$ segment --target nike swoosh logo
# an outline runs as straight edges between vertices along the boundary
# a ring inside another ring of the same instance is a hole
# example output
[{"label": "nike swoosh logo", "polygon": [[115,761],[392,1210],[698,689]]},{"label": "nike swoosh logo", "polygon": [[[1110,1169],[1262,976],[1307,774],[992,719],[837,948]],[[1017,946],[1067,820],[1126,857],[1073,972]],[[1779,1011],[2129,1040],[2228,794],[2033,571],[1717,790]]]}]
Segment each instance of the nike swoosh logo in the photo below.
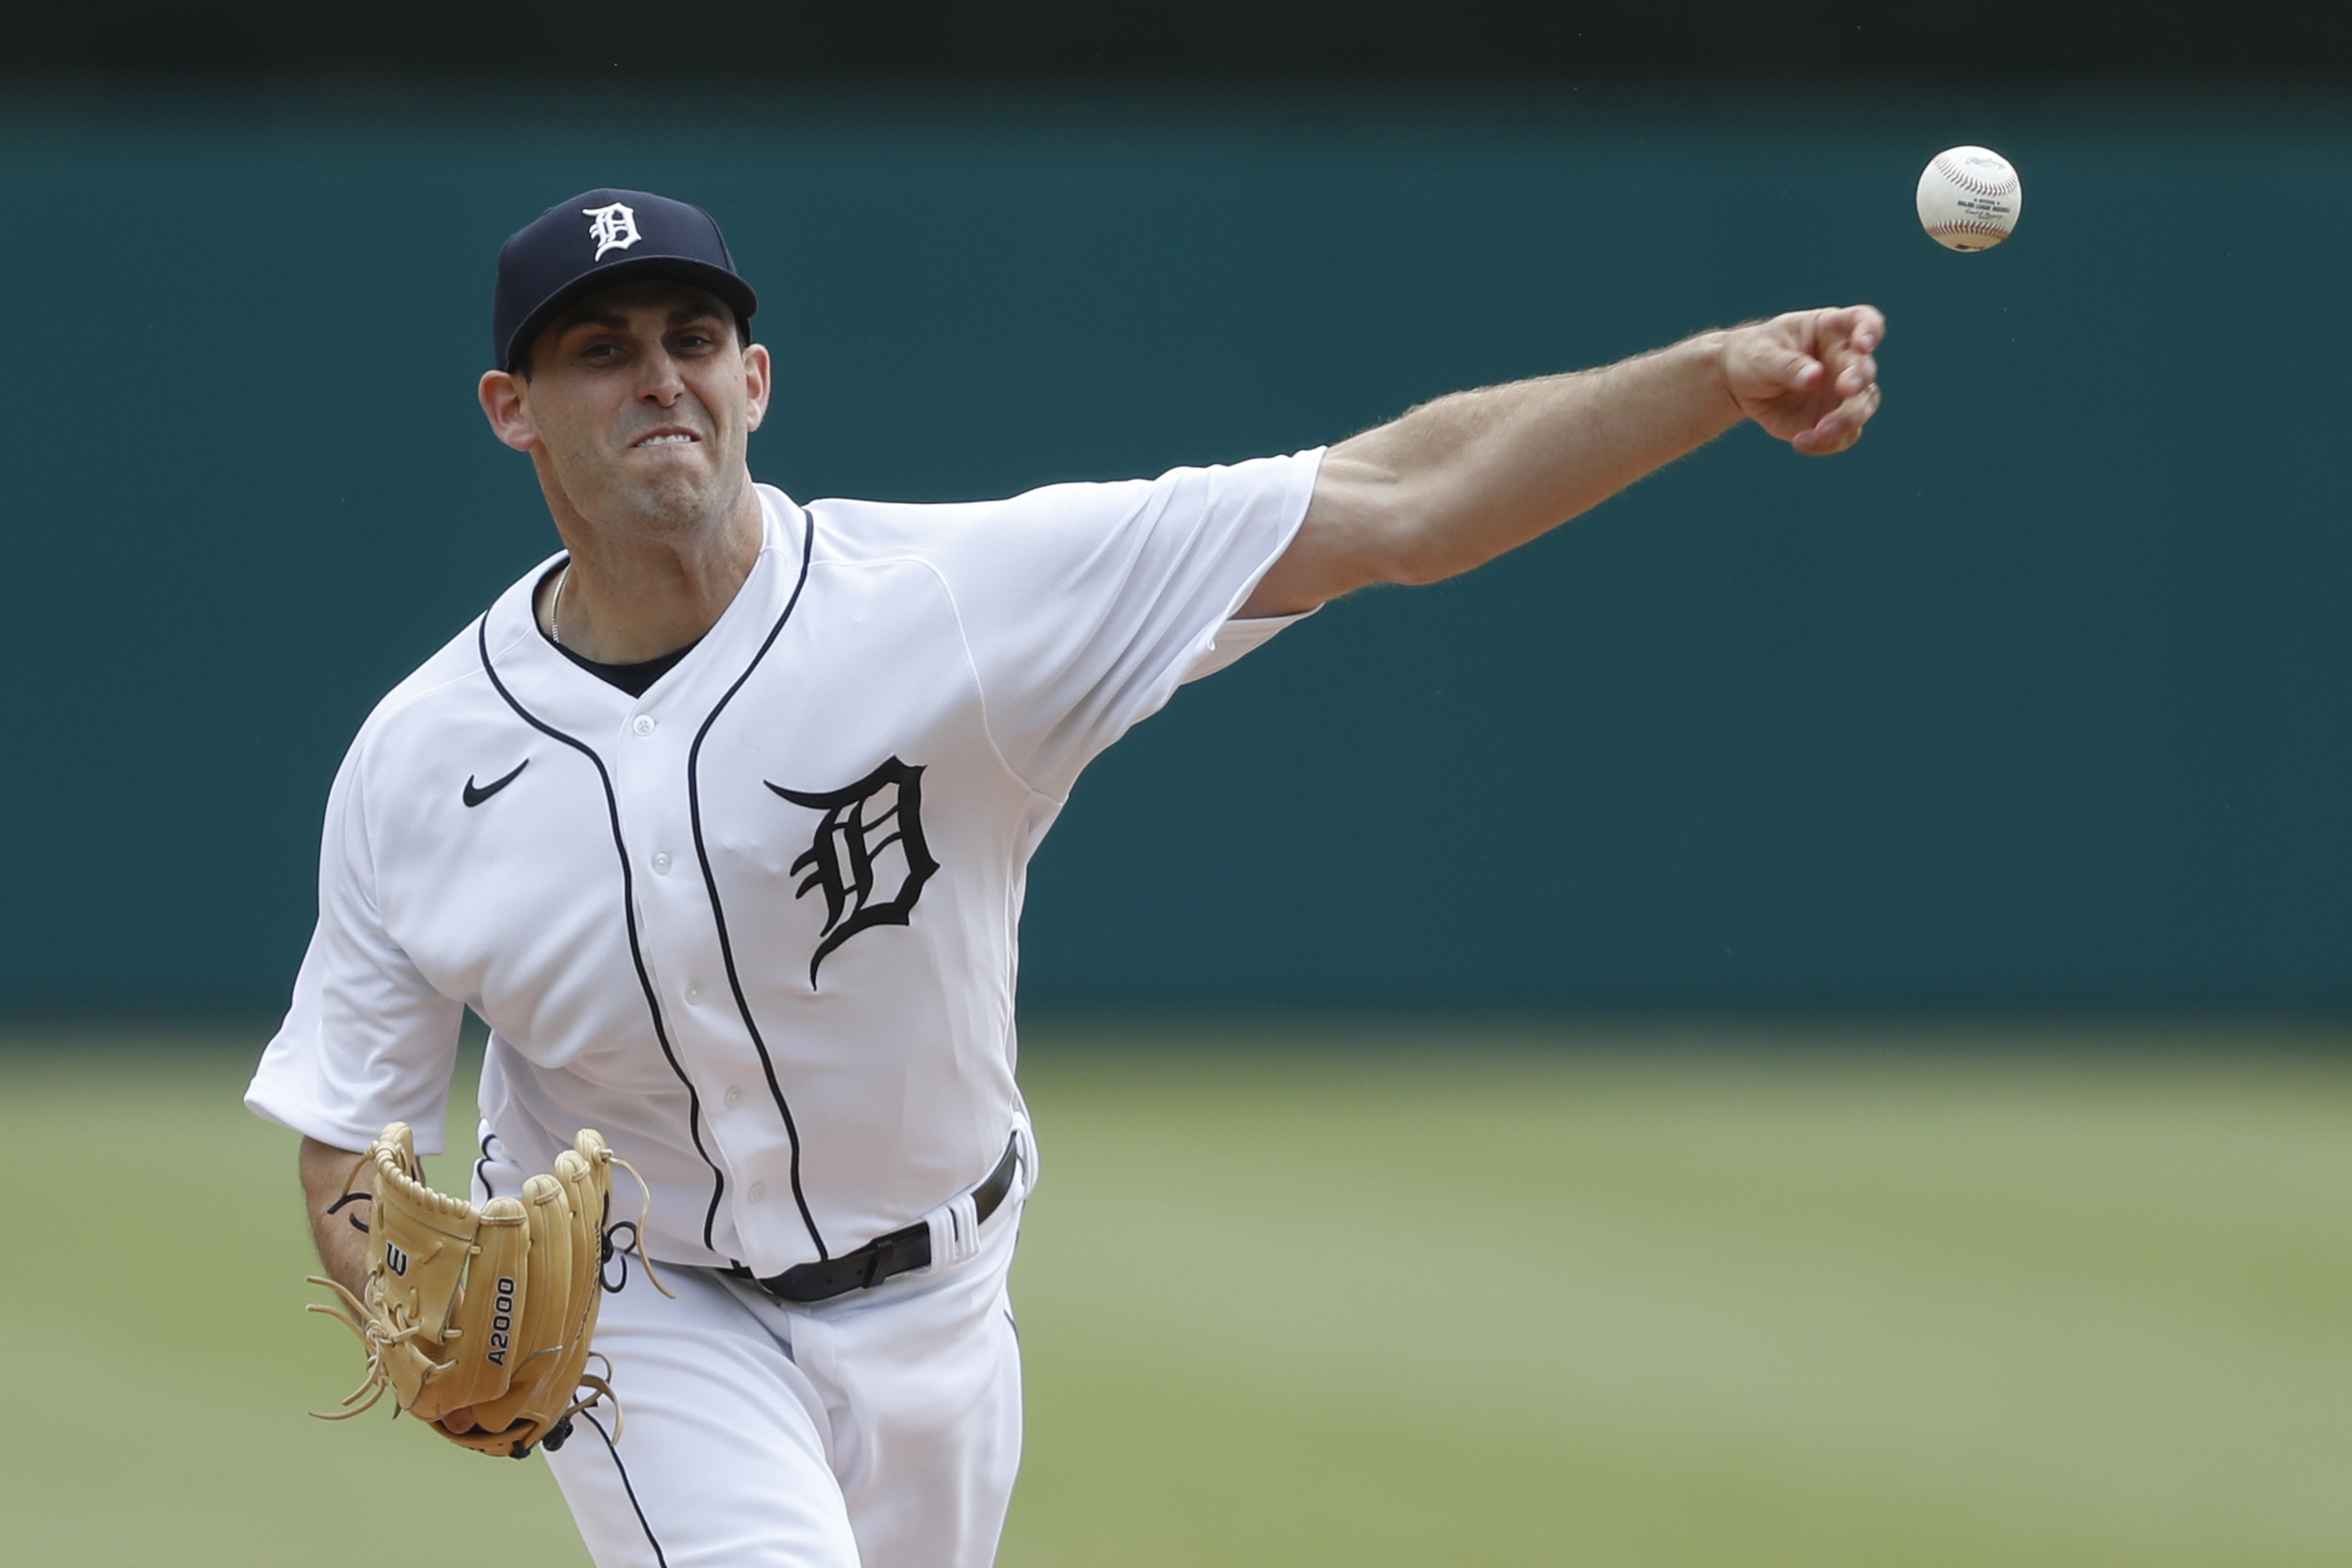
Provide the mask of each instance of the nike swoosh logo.
[{"label": "nike swoosh logo", "polygon": [[470,774],[463,791],[463,801],[466,808],[478,807],[513,782],[528,765],[528,758],[509,773],[485,786],[478,787]]}]

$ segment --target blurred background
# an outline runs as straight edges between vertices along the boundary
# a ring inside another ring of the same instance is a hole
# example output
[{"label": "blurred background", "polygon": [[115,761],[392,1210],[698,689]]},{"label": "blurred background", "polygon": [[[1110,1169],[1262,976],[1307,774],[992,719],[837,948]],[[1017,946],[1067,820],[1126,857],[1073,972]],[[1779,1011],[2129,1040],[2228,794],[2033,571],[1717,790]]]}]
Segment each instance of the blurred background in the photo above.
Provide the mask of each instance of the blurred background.
[{"label": "blurred background", "polygon": [[[398,1429],[318,1429],[299,1416],[358,1376],[302,1299],[290,1139],[235,1104],[311,923],[318,814],[340,751],[377,696],[556,544],[525,464],[489,439],[475,405],[497,244],[555,200],[598,184],[655,188],[712,209],[757,286],[781,386],[753,469],[800,498],[965,498],[1322,445],[1452,388],[1592,364],[1780,308],[1867,299],[1887,310],[1886,410],[1859,449],[1823,464],[1740,431],[1537,545],[1464,580],[1349,599],[1173,703],[1095,765],[1036,865],[1024,930],[1025,1073],[1054,1169],[1024,1244],[1033,1437],[1004,1561],[1993,1562],[2349,1563],[2352,1016],[2352,646],[2344,258],[2352,252],[2352,12],[2213,0],[1992,0],[1977,8],[1316,0],[825,4],[185,5],[98,0],[18,20],[0,67],[0,263],[21,388],[0,432],[0,514],[16,565],[0,647],[30,682],[0,794],[18,892],[0,906],[0,1168],[28,1202],[0,1288],[12,1343],[52,1346],[0,1383],[0,1512],[41,1560],[407,1561],[395,1540],[352,1540],[346,1478],[371,1465],[470,1489],[516,1563],[582,1561],[539,1466],[497,1471]],[[1975,257],[1936,248],[1911,211],[1920,166],[1959,142],[1991,145],[2023,172],[2017,237]],[[85,1233],[92,1205],[153,1203],[158,1163],[156,1150],[245,1201],[107,1250]],[[193,1379],[140,1301],[162,1269],[183,1273],[220,1364]],[[130,1464],[175,1481],[142,1512],[110,1504]]]}]

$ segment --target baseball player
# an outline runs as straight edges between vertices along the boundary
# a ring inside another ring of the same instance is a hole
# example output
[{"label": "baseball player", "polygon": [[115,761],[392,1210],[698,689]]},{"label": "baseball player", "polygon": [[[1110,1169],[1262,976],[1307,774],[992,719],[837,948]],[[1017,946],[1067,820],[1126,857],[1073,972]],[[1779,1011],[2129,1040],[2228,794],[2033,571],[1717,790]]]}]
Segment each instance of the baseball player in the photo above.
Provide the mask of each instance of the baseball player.
[{"label": "baseball player", "polygon": [[596,1331],[627,1426],[595,1407],[549,1462],[597,1564],[978,1568],[993,1560],[1021,1447],[1019,1348],[1004,1285],[1021,1212],[1040,1168],[1015,1076],[1016,936],[1028,862],[1086,762],[1184,683],[1228,664],[1332,597],[1373,582],[1443,580],[1520,545],[1746,418],[1811,454],[1852,446],[1877,407],[1882,317],[1869,306],[1806,311],[1698,337],[1608,368],[1447,396],[1327,449],[955,506],[797,499],[750,478],[745,447],[768,411],[773,364],[749,333],[757,302],[708,214],[646,192],[599,188],[555,205],[504,246],[481,402],[494,434],[532,462],[562,544],[375,708],[342,762],[326,808],[317,928],[247,1103],[301,1134],[304,1194],[328,1272],[357,1292],[366,1240],[336,1213],[355,1155],[391,1120],[413,1123],[426,1153],[442,1122],[464,1008],[488,1021],[473,1197],[510,1196],[591,1126],[645,1178],[652,1199],[640,1241],[673,1297],[627,1268]]}]

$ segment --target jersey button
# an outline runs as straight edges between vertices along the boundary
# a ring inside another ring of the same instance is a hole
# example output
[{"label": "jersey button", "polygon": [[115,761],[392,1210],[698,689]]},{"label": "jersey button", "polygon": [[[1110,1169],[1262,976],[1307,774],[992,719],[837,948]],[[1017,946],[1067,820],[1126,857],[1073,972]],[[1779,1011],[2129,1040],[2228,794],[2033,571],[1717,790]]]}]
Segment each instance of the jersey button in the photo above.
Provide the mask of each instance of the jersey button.
[{"label": "jersey button", "polygon": [[730,1087],[725,1092],[724,1101],[725,1104],[729,1110],[741,1107],[743,1100],[743,1092],[738,1087]]},{"label": "jersey button", "polygon": [[764,1184],[755,1183],[747,1190],[745,1196],[747,1202],[758,1203],[764,1199],[766,1192]]},{"label": "jersey button", "polygon": [[649,736],[656,730],[656,721],[651,714],[640,714],[633,721],[632,727],[635,734],[641,737]]},{"label": "jersey button", "polygon": [[667,875],[672,866],[672,857],[666,852],[659,852],[652,857],[651,863],[652,870],[659,875]]},{"label": "jersey button", "polygon": [[698,1005],[702,996],[702,989],[698,983],[690,984],[685,992],[685,1000],[689,1005]]}]

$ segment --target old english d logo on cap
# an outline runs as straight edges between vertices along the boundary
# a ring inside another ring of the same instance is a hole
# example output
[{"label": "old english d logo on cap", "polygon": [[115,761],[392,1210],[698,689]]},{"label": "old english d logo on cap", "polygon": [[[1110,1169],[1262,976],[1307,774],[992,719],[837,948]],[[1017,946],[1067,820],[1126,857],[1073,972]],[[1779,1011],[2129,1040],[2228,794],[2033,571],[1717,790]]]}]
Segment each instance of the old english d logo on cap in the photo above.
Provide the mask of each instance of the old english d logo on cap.
[{"label": "old english d logo on cap", "polygon": [[625,250],[638,242],[642,237],[637,229],[633,211],[626,204],[614,203],[601,207],[583,209],[584,214],[591,219],[589,233],[596,247],[592,260],[600,260],[609,250]]},{"label": "old english d logo on cap", "polygon": [[493,362],[499,369],[514,370],[543,329],[582,297],[617,284],[649,278],[685,283],[709,291],[731,308],[739,325],[747,323],[758,306],[757,295],[736,271],[723,235],[709,214],[690,204],[644,191],[598,188],[556,204],[507,240],[499,254],[493,318]]}]

